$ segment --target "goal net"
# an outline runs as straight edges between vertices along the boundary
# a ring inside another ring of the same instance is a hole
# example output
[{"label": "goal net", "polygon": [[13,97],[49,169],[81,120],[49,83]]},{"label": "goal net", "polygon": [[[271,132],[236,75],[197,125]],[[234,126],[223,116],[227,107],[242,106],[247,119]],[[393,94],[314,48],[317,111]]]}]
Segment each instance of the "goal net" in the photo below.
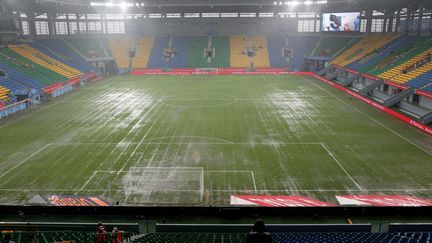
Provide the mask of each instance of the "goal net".
[{"label": "goal net", "polygon": [[125,196],[128,202],[163,204],[171,204],[198,203],[202,202],[204,194],[204,171],[202,167],[131,167],[122,180]]}]

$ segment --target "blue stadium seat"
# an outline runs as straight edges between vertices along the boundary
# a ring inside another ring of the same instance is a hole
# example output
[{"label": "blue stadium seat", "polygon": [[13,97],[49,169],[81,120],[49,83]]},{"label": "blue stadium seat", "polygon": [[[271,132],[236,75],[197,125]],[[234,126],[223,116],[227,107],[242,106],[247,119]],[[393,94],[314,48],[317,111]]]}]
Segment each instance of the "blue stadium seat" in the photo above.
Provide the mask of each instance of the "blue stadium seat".
[{"label": "blue stadium seat", "polygon": [[21,83],[29,86],[33,88],[40,89],[47,85],[44,84],[40,81],[26,75],[20,72],[19,72],[13,68],[6,65],[1,62],[0,63],[0,69],[2,70],[9,75],[12,79],[17,80]]},{"label": "blue stadium seat", "polygon": [[271,67],[278,67],[282,68],[287,66],[286,60],[282,55],[282,49],[285,45],[285,37],[281,36],[270,36],[267,38],[268,44],[268,48],[269,56]]},{"label": "blue stadium seat", "polygon": [[147,67],[150,68],[160,68],[165,66],[165,62],[163,57],[163,53],[164,49],[168,47],[169,43],[169,37],[156,37],[154,41],[154,44]]},{"label": "blue stadium seat", "polygon": [[[93,68],[84,58],[74,51],[61,39],[40,39],[35,42],[31,43],[30,45],[47,55],[55,59],[72,67],[85,73],[92,72]],[[45,48],[49,46],[49,49]],[[54,54],[58,52],[58,55]]]},{"label": "blue stadium seat", "polygon": [[432,70],[419,76],[404,84],[410,87],[419,88],[425,87],[424,86],[432,83]]},{"label": "blue stadium seat", "polygon": [[2,86],[8,88],[13,94],[16,90],[29,88],[29,87],[24,85],[24,84],[14,81],[6,76],[0,76],[0,86]]}]

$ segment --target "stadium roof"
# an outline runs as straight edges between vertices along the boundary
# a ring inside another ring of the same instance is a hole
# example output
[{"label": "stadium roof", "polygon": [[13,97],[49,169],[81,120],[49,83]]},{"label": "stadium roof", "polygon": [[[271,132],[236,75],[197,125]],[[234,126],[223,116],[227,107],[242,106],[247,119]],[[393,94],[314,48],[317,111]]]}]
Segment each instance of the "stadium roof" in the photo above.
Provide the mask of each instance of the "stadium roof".
[{"label": "stadium roof", "polygon": [[[352,11],[368,9],[377,9],[382,10],[386,9],[395,10],[402,8],[416,8],[423,7],[428,9],[432,8],[432,0],[325,0],[326,4],[303,4],[306,0],[205,0],[4,0],[11,9],[17,11],[32,10],[36,12],[43,10],[51,9],[54,11],[66,12],[73,11],[82,11],[91,12],[95,11],[95,7],[91,7],[91,2],[103,3],[106,2],[121,2],[133,4],[141,7],[150,11],[158,11],[162,12],[169,11],[178,11],[176,12],[209,10],[218,11],[250,11],[254,12],[263,11],[280,11],[281,9],[292,8],[288,10],[304,11],[311,10]],[[118,11],[118,8],[105,9],[107,12],[114,11]],[[314,3],[319,0],[309,0],[308,3]],[[131,10],[132,13],[137,10]]]}]

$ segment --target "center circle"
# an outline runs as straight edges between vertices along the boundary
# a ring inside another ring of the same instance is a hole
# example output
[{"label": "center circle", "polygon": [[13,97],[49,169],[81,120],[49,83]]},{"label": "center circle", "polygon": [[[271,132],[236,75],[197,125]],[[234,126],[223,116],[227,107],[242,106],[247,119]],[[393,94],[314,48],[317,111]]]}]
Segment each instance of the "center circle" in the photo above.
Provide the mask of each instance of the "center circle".
[{"label": "center circle", "polygon": [[239,100],[235,96],[219,93],[209,93],[205,92],[201,93],[195,92],[197,93],[187,93],[169,96],[163,99],[162,102],[167,105],[181,107],[201,108],[210,107],[216,107],[230,105],[235,103]]}]

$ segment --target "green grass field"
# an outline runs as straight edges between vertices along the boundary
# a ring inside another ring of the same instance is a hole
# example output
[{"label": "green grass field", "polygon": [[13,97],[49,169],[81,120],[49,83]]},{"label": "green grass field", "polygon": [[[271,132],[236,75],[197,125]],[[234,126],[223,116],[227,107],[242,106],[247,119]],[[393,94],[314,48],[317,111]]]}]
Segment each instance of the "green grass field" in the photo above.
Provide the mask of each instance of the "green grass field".
[{"label": "green grass field", "polygon": [[334,195],[351,194],[394,194],[413,195],[431,198],[432,188],[432,141],[431,137],[312,78],[296,76],[268,76],[187,76],[183,77],[163,76],[120,76],[89,85],[23,116],[0,123],[0,204],[27,204],[36,195],[98,195],[112,202],[119,201],[121,205],[228,205],[232,194],[287,195],[301,195],[336,203]]}]

